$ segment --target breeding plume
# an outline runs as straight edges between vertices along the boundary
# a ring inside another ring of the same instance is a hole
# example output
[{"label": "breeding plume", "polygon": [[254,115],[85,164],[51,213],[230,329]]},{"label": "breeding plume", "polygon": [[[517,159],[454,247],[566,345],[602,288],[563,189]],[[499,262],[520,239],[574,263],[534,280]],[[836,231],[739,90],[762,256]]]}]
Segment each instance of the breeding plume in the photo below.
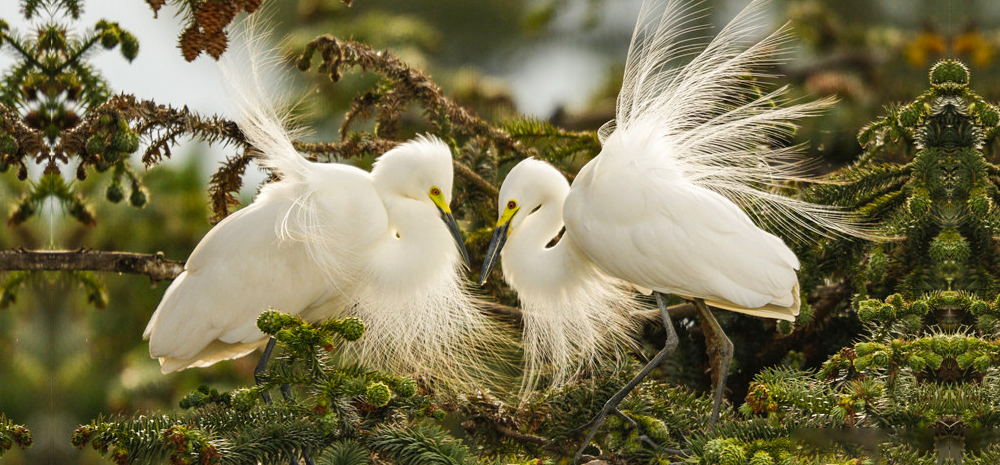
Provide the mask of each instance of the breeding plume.
[{"label": "breeding plume", "polygon": [[[599,272],[655,294],[668,332],[668,343],[640,373],[607,403],[594,422],[585,447],[605,417],[678,343],[660,294],[674,294],[694,301],[707,327],[717,334],[721,346],[711,423],[717,419],[733,347],[706,305],[768,318],[794,320],[800,308],[796,271],[800,262],[780,238],[759,228],[742,206],[773,228],[790,232],[803,228],[864,236],[864,231],[838,210],[774,194],[767,189],[789,180],[802,179],[793,148],[783,147],[798,118],[811,115],[832,103],[828,100],[789,105],[784,88],[760,94],[751,79],[769,77],[756,70],[777,63],[781,44],[788,40],[787,25],[757,41],[765,1],[753,1],[711,41],[694,39],[700,12],[680,1],[644,3],[629,49],[615,120],[600,128],[601,152],[581,169],[569,190],[554,168],[533,160],[524,160],[509,173],[500,192],[499,221],[483,268],[486,275],[504,246],[533,249],[502,252],[503,271],[523,301],[553,299],[565,293],[585,292],[557,281],[548,290],[527,289],[518,274],[548,272],[560,276],[587,276]],[[561,211],[566,231],[560,242],[566,255],[546,264],[553,254],[538,253],[553,234]],[[689,60],[682,67],[673,64],[680,59]]]},{"label": "breeding plume", "polygon": [[274,79],[273,52],[261,48],[262,37],[247,33],[248,64],[229,64],[225,71],[240,109],[237,124],[256,151],[258,161],[281,179],[263,187],[254,202],[218,223],[195,248],[181,273],[169,287],[145,330],[152,356],[159,359],[163,373],[194,367],[201,367],[248,354],[268,342],[255,323],[260,312],[270,307],[313,321],[355,314],[367,325],[363,339],[348,346],[362,363],[397,373],[427,374],[467,384],[481,376],[476,350],[492,333],[466,290],[463,257],[468,258],[450,207],[453,177],[452,156],[446,144],[433,136],[420,136],[381,155],[370,173],[348,165],[307,162],[293,147],[280,100],[261,82]]},{"label": "breeding plume", "polygon": [[570,238],[564,237],[551,247],[547,246],[563,227],[563,203],[570,188],[569,183],[556,169],[547,163],[529,158],[521,162],[511,170],[500,189],[500,218],[482,270],[481,283],[485,281],[499,254],[506,282],[517,291],[521,309],[525,365],[521,391],[522,397],[537,388],[541,379],[548,378],[548,388],[558,388],[583,369],[598,363],[615,362],[621,354],[621,349],[634,340],[637,321],[630,316],[641,309],[627,284],[604,273],[582,254]]}]

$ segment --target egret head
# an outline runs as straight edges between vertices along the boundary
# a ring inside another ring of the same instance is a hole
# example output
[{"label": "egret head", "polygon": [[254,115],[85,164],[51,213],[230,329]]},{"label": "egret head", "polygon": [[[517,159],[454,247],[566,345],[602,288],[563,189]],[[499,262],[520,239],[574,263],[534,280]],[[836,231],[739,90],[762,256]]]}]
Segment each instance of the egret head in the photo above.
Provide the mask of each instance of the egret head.
[{"label": "egret head", "polygon": [[455,240],[466,266],[470,267],[470,260],[457,224],[449,206],[451,199],[453,180],[452,156],[449,147],[437,137],[420,135],[415,138],[400,145],[386,152],[378,158],[373,167],[372,174],[376,184],[383,192],[432,204],[437,208]]},{"label": "egret head", "polygon": [[540,207],[549,203],[559,203],[554,207],[560,209],[570,187],[566,179],[555,167],[544,161],[528,158],[519,163],[511,169],[500,188],[498,200],[498,221],[486,255],[486,259],[481,272],[480,284],[484,283],[490,272],[498,260],[500,253],[509,235],[516,231],[525,220]]}]

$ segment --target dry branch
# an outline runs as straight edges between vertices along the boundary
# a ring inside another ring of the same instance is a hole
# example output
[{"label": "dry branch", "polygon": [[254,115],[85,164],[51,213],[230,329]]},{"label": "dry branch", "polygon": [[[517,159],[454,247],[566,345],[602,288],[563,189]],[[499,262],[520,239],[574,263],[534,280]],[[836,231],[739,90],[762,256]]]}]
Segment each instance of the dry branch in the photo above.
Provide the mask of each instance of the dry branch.
[{"label": "dry branch", "polygon": [[337,81],[341,77],[340,70],[341,65],[358,66],[365,70],[375,70],[396,84],[395,89],[420,101],[423,107],[434,115],[444,115],[453,126],[471,135],[485,136],[498,145],[498,148],[513,151],[527,155],[529,150],[504,131],[495,127],[444,96],[439,87],[424,73],[407,65],[389,52],[376,50],[365,44],[347,40],[341,40],[329,35],[325,35],[316,38],[308,44],[299,61],[299,69],[307,69],[314,52],[319,50],[323,60],[320,69],[327,72],[332,80]]},{"label": "dry branch", "polygon": [[[312,143],[297,141],[293,141],[294,147],[298,150],[309,154],[308,159],[315,161],[322,159],[331,160],[335,157],[348,158],[359,156],[364,153],[381,154],[396,146],[398,142],[382,139],[351,139],[343,142]],[[453,165],[455,174],[469,182],[473,186],[491,197],[495,198],[498,194],[498,189],[492,184],[469,167],[455,159]]]},{"label": "dry branch", "polygon": [[549,440],[539,436],[519,432],[511,428],[499,424],[494,426],[497,431],[506,436],[515,440],[520,441],[528,442],[540,445],[547,448],[551,448],[555,445]]},{"label": "dry branch", "polygon": [[0,252],[0,271],[99,271],[147,275],[152,282],[173,279],[183,271],[184,263],[165,259],[162,253],[150,254],[143,254],[123,252],[83,250],[71,251],[47,251],[11,250]]}]

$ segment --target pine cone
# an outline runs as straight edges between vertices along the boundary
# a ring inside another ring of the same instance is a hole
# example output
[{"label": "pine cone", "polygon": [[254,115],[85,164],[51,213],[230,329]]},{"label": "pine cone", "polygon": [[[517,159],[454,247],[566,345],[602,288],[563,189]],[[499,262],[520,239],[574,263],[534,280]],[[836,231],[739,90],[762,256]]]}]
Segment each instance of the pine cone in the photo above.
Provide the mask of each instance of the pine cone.
[{"label": "pine cone", "polygon": [[179,41],[179,46],[185,59],[190,62],[194,60],[201,52],[205,48],[204,37],[197,25],[193,23],[181,34]]},{"label": "pine cone", "polygon": [[147,2],[154,12],[154,17],[157,17],[158,12],[161,7],[166,3],[166,0],[146,0],[146,2]]},{"label": "pine cone", "polygon": [[233,4],[228,2],[223,3],[209,2],[205,2],[198,6],[195,12],[195,22],[203,29],[205,36],[211,36],[218,32],[223,30],[234,18],[237,11]]},{"label": "pine cone", "polygon": [[252,13],[258,9],[261,6],[262,0],[233,0],[236,7],[248,13]]},{"label": "pine cone", "polygon": [[217,61],[225,51],[228,44],[228,38],[225,30],[221,30],[216,32],[213,36],[206,37],[205,51]]}]

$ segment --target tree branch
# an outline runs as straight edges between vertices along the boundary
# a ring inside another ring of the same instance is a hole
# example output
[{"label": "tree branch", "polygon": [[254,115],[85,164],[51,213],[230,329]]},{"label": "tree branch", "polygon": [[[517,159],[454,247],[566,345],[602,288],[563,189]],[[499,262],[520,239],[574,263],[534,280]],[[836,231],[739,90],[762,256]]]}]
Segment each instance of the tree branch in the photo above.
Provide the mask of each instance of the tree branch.
[{"label": "tree branch", "polygon": [[554,444],[549,440],[539,436],[519,432],[513,429],[499,424],[495,425],[496,430],[505,436],[509,437],[518,441],[530,442],[548,448],[554,447]]},{"label": "tree branch", "polygon": [[[483,305],[488,312],[493,314],[520,319],[522,314],[519,308],[505,305],[489,301],[484,301],[479,303]],[[696,312],[694,305],[688,302],[667,307],[668,312],[672,320],[687,318],[695,316]],[[654,308],[636,313],[634,316],[650,324],[662,324],[662,317],[658,309]]]},{"label": "tree branch", "polygon": [[17,250],[0,251],[0,271],[100,271],[147,275],[152,282],[173,279],[183,271],[185,263],[165,259],[162,253],[150,254],[141,254],[124,252],[83,250],[71,251],[30,251],[21,249]]},{"label": "tree branch", "polygon": [[356,66],[366,70],[374,70],[396,84],[396,92],[405,91],[406,95],[402,100],[417,99],[430,114],[445,116],[454,127],[462,132],[472,135],[484,136],[493,142],[499,150],[517,152],[524,157],[534,154],[533,150],[523,145],[506,132],[491,125],[468,110],[443,95],[439,87],[423,72],[404,63],[391,53],[377,50],[366,44],[349,40],[341,40],[330,35],[323,35],[310,42],[300,57],[298,63],[299,68],[304,71],[311,66],[310,62],[315,52],[320,51],[323,62],[318,69],[327,73],[335,83],[341,78],[341,66]]},{"label": "tree branch", "polygon": [[[298,150],[309,154],[308,159],[315,162],[324,157],[328,160],[335,156],[347,158],[358,156],[365,152],[377,154],[384,153],[399,144],[395,141],[380,139],[372,139],[358,140],[351,139],[341,142],[313,143],[294,140],[292,145]],[[453,164],[455,174],[464,179],[485,193],[493,197],[498,196],[498,190],[494,185],[478,174],[472,169],[456,159]]]},{"label": "tree branch", "polygon": [[461,177],[493,198],[497,197],[499,193],[498,189],[494,186],[492,184],[469,167],[456,160],[453,163],[455,174]]}]

